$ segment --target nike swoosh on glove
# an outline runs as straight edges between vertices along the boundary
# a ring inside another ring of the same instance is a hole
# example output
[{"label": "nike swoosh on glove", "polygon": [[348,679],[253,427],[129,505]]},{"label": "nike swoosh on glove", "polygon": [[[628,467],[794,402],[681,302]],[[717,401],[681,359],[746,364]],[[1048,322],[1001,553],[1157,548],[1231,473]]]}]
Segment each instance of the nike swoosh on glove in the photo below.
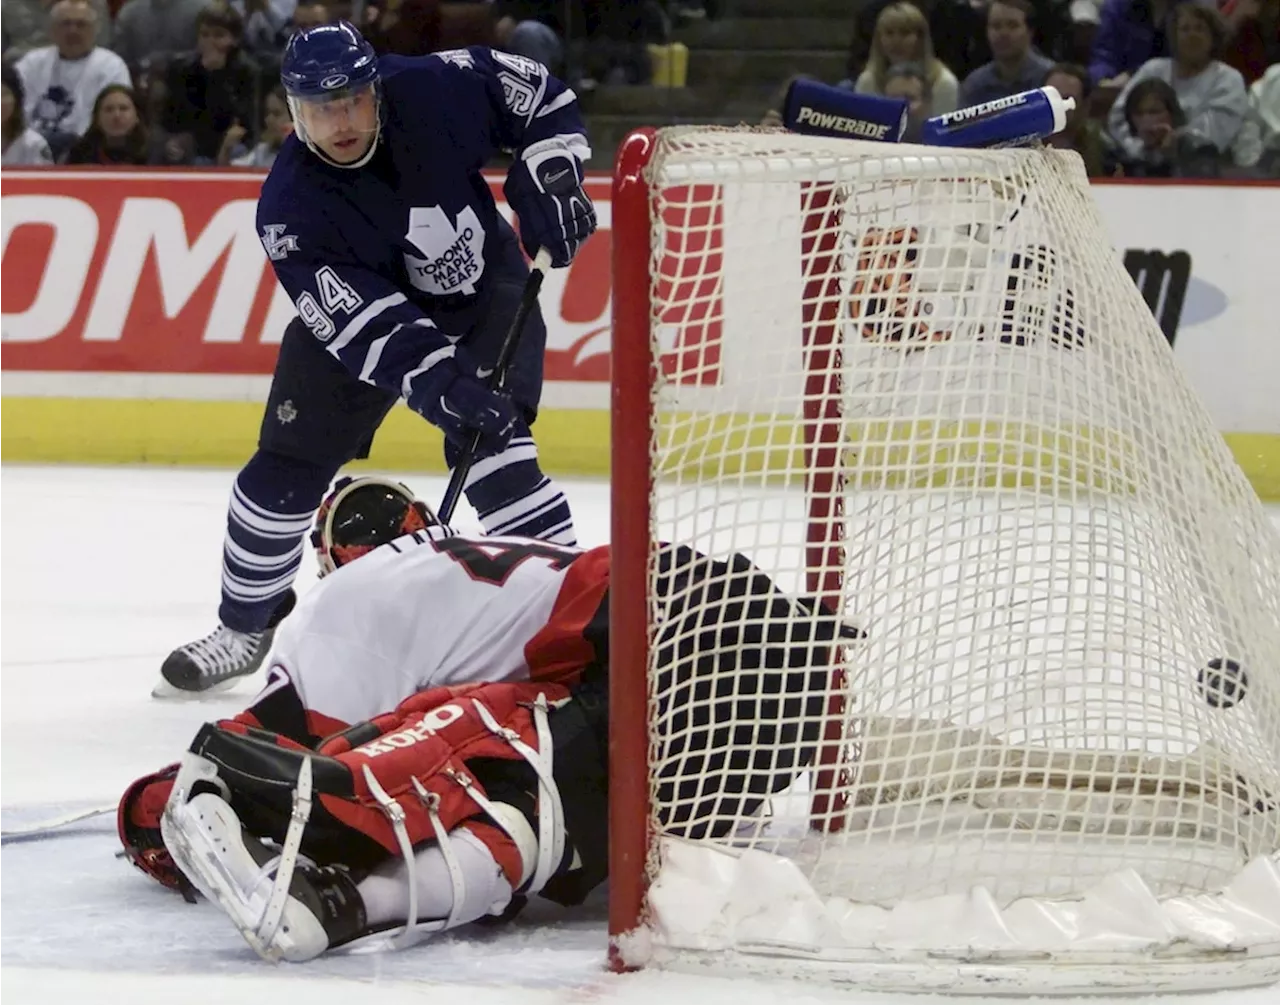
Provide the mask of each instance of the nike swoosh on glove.
[{"label": "nike swoosh on glove", "polygon": [[557,136],[532,144],[521,151],[520,159],[509,172],[505,190],[508,201],[518,216],[522,245],[531,258],[544,246],[551,254],[553,268],[568,266],[585,240],[595,231],[597,224],[594,206],[584,190],[582,163],[575,151],[586,150],[584,137]]},{"label": "nike swoosh on glove", "polygon": [[472,434],[480,433],[479,457],[502,453],[514,433],[517,420],[516,407],[508,396],[485,387],[484,383],[474,376],[475,369],[466,358],[456,355],[433,366],[408,400],[409,406],[441,429],[447,437],[460,446],[468,446]]}]

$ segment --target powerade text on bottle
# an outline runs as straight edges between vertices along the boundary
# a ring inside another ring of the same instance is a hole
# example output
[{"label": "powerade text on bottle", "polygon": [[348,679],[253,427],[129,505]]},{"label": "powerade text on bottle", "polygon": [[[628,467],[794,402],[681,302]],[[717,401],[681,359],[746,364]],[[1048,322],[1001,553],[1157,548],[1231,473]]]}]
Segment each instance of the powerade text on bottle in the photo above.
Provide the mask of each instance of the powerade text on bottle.
[{"label": "powerade text on bottle", "polygon": [[1023,145],[1060,132],[1065,126],[1068,111],[1076,106],[1073,98],[1064,99],[1053,86],[1045,86],[929,118],[922,125],[922,143],[936,146],[981,148],[1004,147]]}]

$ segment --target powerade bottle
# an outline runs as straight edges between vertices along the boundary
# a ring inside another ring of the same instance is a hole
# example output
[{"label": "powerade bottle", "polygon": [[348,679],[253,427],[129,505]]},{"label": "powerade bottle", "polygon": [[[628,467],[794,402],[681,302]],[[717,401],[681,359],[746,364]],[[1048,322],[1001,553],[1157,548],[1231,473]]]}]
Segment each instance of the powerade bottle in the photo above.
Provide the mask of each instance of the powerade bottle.
[{"label": "powerade bottle", "polygon": [[1068,112],[1076,106],[1073,98],[1064,98],[1053,86],[1046,86],[925,119],[922,128],[922,143],[936,146],[978,148],[1010,147],[1028,144],[1059,132],[1065,127]]}]

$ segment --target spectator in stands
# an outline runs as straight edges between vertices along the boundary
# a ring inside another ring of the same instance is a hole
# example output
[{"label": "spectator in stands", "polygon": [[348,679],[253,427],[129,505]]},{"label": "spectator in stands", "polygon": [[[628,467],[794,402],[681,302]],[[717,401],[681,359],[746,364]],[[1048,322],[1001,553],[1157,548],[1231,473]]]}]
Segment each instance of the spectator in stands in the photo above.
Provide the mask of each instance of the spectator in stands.
[{"label": "spectator in stands", "polygon": [[1280,148],[1276,126],[1280,124],[1280,64],[1275,64],[1269,72],[1276,71],[1269,82],[1266,74],[1250,87],[1245,117],[1232,149],[1232,160],[1245,176],[1280,177]]},{"label": "spectator in stands", "polygon": [[86,133],[72,146],[65,159],[65,163],[80,165],[143,165],[164,163],[164,155],[159,146],[153,143],[135,94],[129,86],[111,85],[100,93],[94,105],[92,124]]},{"label": "spectator in stands", "polygon": [[904,0],[889,5],[882,10],[876,22],[870,57],[866,68],[857,78],[853,89],[859,93],[884,95],[888,72],[895,65],[910,62],[923,69],[931,96],[924,110],[926,117],[952,111],[957,107],[958,82],[949,69],[934,56],[928,22],[918,7]]},{"label": "spectator in stands", "polygon": [[293,131],[284,89],[277,84],[266,96],[263,103],[263,116],[259,142],[248,150],[242,143],[248,131],[237,122],[226,133],[217,160],[217,164],[241,167],[269,168],[273,163],[284,141]]},{"label": "spectator in stands", "polygon": [[1087,63],[1092,52],[1099,25],[1102,0],[1070,0],[1067,9],[1070,22],[1070,42],[1059,47],[1059,58],[1062,58],[1062,49],[1066,49],[1066,58],[1073,63]]},{"label": "spectator in stands", "polygon": [[1089,65],[1090,78],[1096,88],[1118,92],[1128,83],[1133,73],[1150,59],[1168,54],[1169,19],[1172,11],[1182,0],[1103,0]]},{"label": "spectator in stands", "polygon": [[959,101],[961,108],[993,100],[1040,86],[1053,63],[1034,49],[1032,44],[1033,10],[1028,0],[993,0],[987,10],[987,36],[993,57],[991,62],[977,69],[964,80],[960,90]]},{"label": "spectator in stands", "polygon": [[1269,67],[1265,74],[1251,86],[1249,93],[1249,109],[1234,151],[1236,164],[1264,177],[1280,178],[1280,62]]},{"label": "spectator in stands", "polygon": [[243,26],[242,49],[251,56],[260,67],[270,66],[278,71],[278,64],[288,32],[288,27],[295,10],[295,0],[230,0],[230,5],[242,18]]},{"label": "spectator in stands", "polygon": [[1227,26],[1228,40],[1223,61],[1241,72],[1247,85],[1262,77],[1268,67],[1280,61],[1280,0],[1226,0],[1222,7]]},{"label": "spectator in stands", "polygon": [[47,139],[56,160],[89,127],[94,103],[102,89],[111,84],[131,84],[129,71],[120,57],[110,50],[97,47],[94,42],[97,16],[88,0],[59,0],[50,12],[50,32],[55,44],[28,52],[15,65],[25,92],[25,113],[28,124]]},{"label": "spectator in stands", "polygon": [[362,0],[327,0],[327,8],[329,17],[332,21],[345,20],[363,29],[375,22],[380,12],[381,3],[366,3]]},{"label": "spectator in stands", "polygon": [[584,0],[579,5],[582,18],[582,34],[585,39],[582,77],[569,74],[575,84],[588,91],[599,82],[609,85],[646,84],[652,81],[653,68],[648,45],[670,41],[666,35],[668,24],[654,6],[641,0]]},{"label": "spectator in stands", "polygon": [[175,59],[170,66],[166,81],[167,101],[161,125],[170,135],[170,146],[179,141],[188,147],[197,163],[213,163],[217,157],[227,130],[237,123],[246,127],[248,142],[253,143],[256,130],[248,125],[255,122],[258,105],[258,68],[239,48],[243,24],[238,12],[224,3],[213,3],[200,13],[197,19],[196,51]]},{"label": "spectator in stands", "polygon": [[[50,9],[54,0],[3,0],[0,12],[6,38],[4,46],[4,60],[10,64],[32,49],[50,45]],[[90,0],[97,17],[96,24],[95,45],[110,49],[113,32],[111,10],[106,0]]]},{"label": "spectator in stands", "polygon": [[1065,130],[1047,139],[1048,144],[1057,148],[1074,150],[1081,156],[1088,176],[1093,177],[1105,174],[1107,157],[1106,142],[1099,122],[1088,115],[1089,80],[1087,70],[1078,64],[1060,63],[1052,67],[1046,76],[1043,85],[1055,87],[1062,96],[1074,99],[1076,107],[1068,112]]},{"label": "spectator in stands", "polygon": [[374,20],[364,28],[365,35],[378,52],[411,56],[424,55],[442,48],[442,12],[440,0],[387,0],[376,7],[368,7],[368,14]]},{"label": "spectator in stands", "polygon": [[38,132],[26,126],[23,102],[23,88],[21,80],[14,68],[6,65],[0,71],[2,82],[0,86],[0,113],[3,123],[1,128],[3,143],[2,164],[10,166],[48,165],[53,161],[48,143]]},{"label": "spectator in stands", "polygon": [[[1134,106],[1129,93],[1142,81],[1159,80],[1170,86],[1185,118],[1185,125],[1172,127],[1178,131],[1179,157],[1185,166],[1193,152],[1204,158],[1204,147],[1210,148],[1210,162],[1215,158],[1226,160],[1238,135],[1247,107],[1247,93],[1240,73],[1219,60],[1225,41],[1225,25],[1215,9],[1184,2],[1175,9],[1171,23],[1171,58],[1160,57],[1149,60],[1135,73],[1109,114],[1108,126],[1111,137],[1123,155],[1133,158],[1151,146],[1133,127]],[[1206,173],[1203,166],[1194,173]]]},{"label": "spectator in stands", "polygon": [[495,45],[499,48],[531,58],[545,65],[554,73],[562,73],[564,56],[562,13],[565,5],[562,0],[496,0],[493,4]]},{"label": "spectator in stands", "polygon": [[195,43],[197,17],[210,0],[127,0],[117,14],[113,48],[131,68],[145,69],[151,61],[159,61],[162,65],[175,55],[190,50]]},{"label": "spectator in stands", "polygon": [[[992,59],[986,32],[987,0],[910,0],[926,15],[936,56],[961,80]],[[1065,0],[1031,0],[1034,22],[1043,52],[1056,58],[1066,58],[1071,38]],[[850,80],[856,80],[869,62],[875,24],[881,11],[896,0],[866,0],[858,5],[850,47],[847,74]]]},{"label": "spectator in stands", "polygon": [[329,4],[324,0],[299,0],[293,12],[291,21],[292,31],[304,30],[327,23],[336,16],[331,13]]},{"label": "spectator in stands", "polygon": [[1135,80],[1113,107],[1112,115],[1118,110],[1123,117],[1127,128],[1126,142],[1116,144],[1115,154],[1120,173],[1127,177],[1171,177],[1174,173],[1179,131],[1186,126],[1186,118],[1173,87],[1164,80],[1152,77],[1142,80]]},{"label": "spectator in stands", "polygon": [[927,70],[922,64],[907,61],[893,64],[887,71],[882,93],[885,97],[905,99],[908,103],[908,121],[901,142],[916,143],[921,142],[921,131],[924,120],[931,115],[941,113],[933,111],[934,94]]}]

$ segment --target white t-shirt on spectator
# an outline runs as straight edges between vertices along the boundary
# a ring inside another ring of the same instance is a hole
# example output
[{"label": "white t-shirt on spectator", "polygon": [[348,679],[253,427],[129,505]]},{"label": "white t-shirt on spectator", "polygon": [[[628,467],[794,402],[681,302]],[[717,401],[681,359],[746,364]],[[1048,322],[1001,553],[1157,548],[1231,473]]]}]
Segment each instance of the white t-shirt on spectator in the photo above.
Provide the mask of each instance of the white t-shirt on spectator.
[{"label": "white t-shirt on spectator", "polygon": [[4,151],[1,159],[4,166],[16,166],[49,165],[53,160],[48,142],[34,130],[27,128],[20,136],[16,137]]},{"label": "white t-shirt on spectator", "polygon": [[47,138],[60,132],[82,137],[89,127],[95,100],[104,87],[114,84],[132,86],[129,71],[123,60],[111,50],[96,47],[80,60],[63,60],[54,45],[29,51],[14,66],[22,80],[25,92],[25,112],[28,125]]}]

